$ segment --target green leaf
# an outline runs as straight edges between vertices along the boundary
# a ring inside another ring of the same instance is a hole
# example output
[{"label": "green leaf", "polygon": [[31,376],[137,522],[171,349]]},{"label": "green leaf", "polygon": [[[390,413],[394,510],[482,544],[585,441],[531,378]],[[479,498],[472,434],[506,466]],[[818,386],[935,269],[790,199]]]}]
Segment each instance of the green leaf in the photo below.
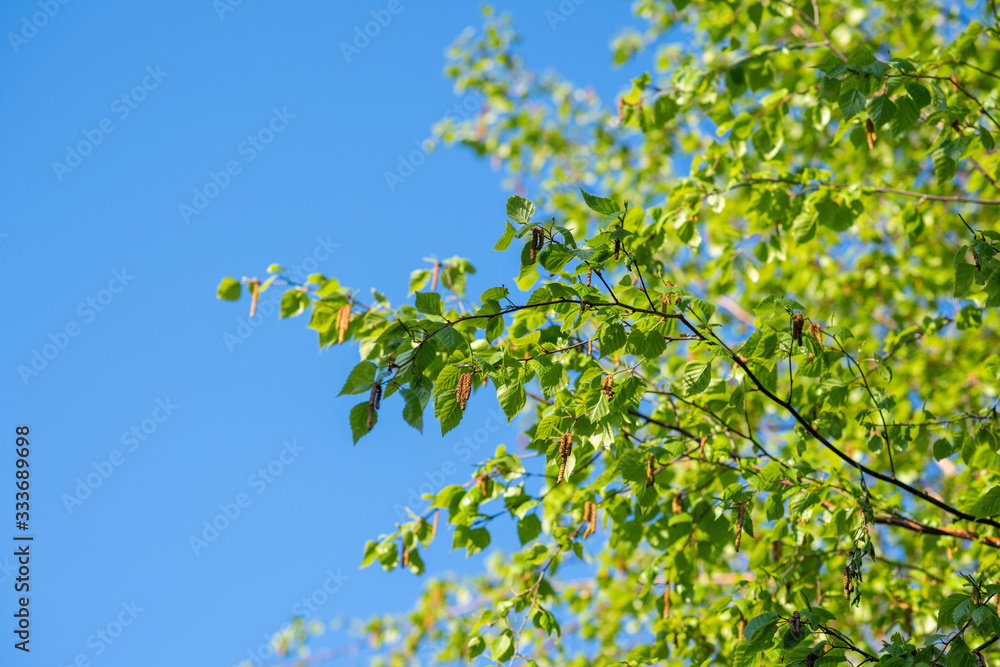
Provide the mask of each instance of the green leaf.
[{"label": "green leaf", "polygon": [[238,300],[241,294],[241,283],[230,277],[226,277],[220,283],[217,290],[217,298],[233,301]]},{"label": "green leaf", "polygon": [[910,128],[919,118],[919,110],[913,102],[911,98],[907,96],[902,96],[895,99],[896,107],[896,114],[891,122],[892,132],[897,137]]},{"label": "green leaf", "polygon": [[955,285],[953,294],[955,298],[961,298],[966,296],[971,292],[971,288],[976,272],[974,265],[963,262],[955,265]]},{"label": "green leaf", "polygon": [[818,219],[816,211],[810,209],[804,211],[794,219],[792,230],[794,239],[796,243],[806,243],[814,238],[818,227],[817,223]]},{"label": "green leaf", "polygon": [[872,98],[868,103],[868,112],[876,126],[880,126],[892,120],[895,116],[897,108],[888,95],[883,94]]},{"label": "green leaf", "polygon": [[377,550],[379,543],[373,540],[370,540],[365,543],[363,560],[360,568],[368,567],[373,562],[377,555]]},{"label": "green leaf", "polygon": [[904,85],[908,95],[915,105],[918,110],[930,104],[932,100],[930,93],[924,85],[915,79],[908,79]]},{"label": "green leaf", "polygon": [[486,645],[484,638],[480,636],[475,636],[469,640],[467,651],[468,651],[468,656],[470,660],[475,658],[482,654],[485,649]]},{"label": "green leaf", "polygon": [[310,305],[311,301],[308,295],[304,292],[298,289],[292,289],[284,293],[281,301],[280,318],[285,318],[298,316]]},{"label": "green leaf", "polygon": [[947,155],[947,151],[944,147],[940,147],[932,153],[932,158],[938,185],[950,182],[957,175],[957,162]]},{"label": "green leaf", "polygon": [[537,516],[532,513],[524,516],[519,519],[517,529],[519,538],[522,545],[526,544],[538,537],[541,531],[541,522]]},{"label": "green leaf", "polygon": [[435,416],[439,419],[440,423],[442,436],[454,429],[461,421],[464,413],[461,409],[457,402],[454,389],[442,389],[437,392],[434,403],[435,409]]},{"label": "green leaf", "polygon": [[517,415],[524,406],[526,402],[526,395],[522,384],[516,378],[513,381],[507,384],[500,385],[498,392],[498,399],[503,410],[509,422]]},{"label": "green leaf", "polygon": [[[370,431],[367,426],[369,402],[365,401],[354,406],[350,413],[349,419],[352,431],[354,445],[365,435]],[[377,410],[375,411],[372,422],[372,429],[378,420]]]},{"label": "green leaf", "polygon": [[[495,244],[494,249],[498,251],[504,251],[509,247],[515,235],[516,230],[509,222],[505,222],[505,232]],[[510,205],[508,203],[508,211]]]},{"label": "green leaf", "polygon": [[757,643],[762,637],[755,636],[761,629],[774,622],[778,619],[778,615],[773,612],[765,612],[751,619],[744,629],[744,636],[748,643]]},{"label": "green leaf", "polygon": [[620,211],[619,206],[609,199],[592,195],[582,190],[582,187],[580,191],[583,196],[585,202],[589,208],[598,213],[606,216]]},{"label": "green leaf", "polygon": [[[532,202],[519,196],[514,195],[508,198],[506,208],[507,215],[510,219],[525,225],[529,224],[531,216],[535,213],[535,207]],[[506,246],[496,249],[503,250]]]},{"label": "green leaf", "polygon": [[848,120],[865,109],[867,98],[865,94],[857,88],[847,88],[841,90],[838,100],[839,105],[845,120]]},{"label": "green leaf", "polygon": [[691,361],[685,365],[681,382],[683,393],[685,397],[691,397],[701,393],[707,389],[711,381],[711,362]]},{"label": "green leaf", "polygon": [[499,664],[510,660],[514,653],[513,636],[512,630],[508,629],[502,632],[499,636],[492,640],[490,647],[492,659]]},{"label": "green leaf", "polygon": [[442,315],[442,302],[440,294],[436,292],[416,292],[416,306],[417,310],[423,313],[433,315]]},{"label": "green leaf", "polygon": [[977,518],[981,518],[992,517],[1000,514],[1000,486],[994,486],[977,501],[971,513]]},{"label": "green leaf", "polygon": [[353,368],[348,377],[342,389],[338,395],[355,394],[370,390],[375,378],[377,370],[377,366],[373,363],[369,361],[362,361]]},{"label": "green leaf", "polygon": [[614,322],[605,325],[599,336],[599,349],[602,356],[606,357],[610,357],[624,346],[627,340],[627,336],[624,328],[621,324]]}]

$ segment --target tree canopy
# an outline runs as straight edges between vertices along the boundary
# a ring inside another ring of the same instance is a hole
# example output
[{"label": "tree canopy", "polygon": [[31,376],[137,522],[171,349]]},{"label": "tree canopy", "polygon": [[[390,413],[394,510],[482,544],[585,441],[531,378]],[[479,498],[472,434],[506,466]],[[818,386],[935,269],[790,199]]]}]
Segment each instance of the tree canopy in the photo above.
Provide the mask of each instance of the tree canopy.
[{"label": "tree canopy", "polygon": [[[439,489],[428,508],[395,526],[375,527],[361,560],[422,575],[434,541],[474,554],[487,548],[498,522],[514,522],[522,548],[486,558],[481,576],[431,579],[410,615],[374,618],[367,627],[381,665],[412,665],[426,648],[442,663],[554,665],[986,665],[1000,633],[1000,426],[998,171],[1000,16],[993,0],[978,4],[844,0],[636,0],[638,27],[619,32],[611,44],[615,63],[651,65],[609,103],[551,72],[533,71],[519,54],[512,20],[485,9],[483,29],[463,34],[448,51],[447,76],[483,101],[477,118],[444,120],[436,134],[503,165],[511,193],[497,243],[515,277],[476,296],[465,293],[471,262],[457,257],[414,270],[407,303],[396,305],[318,274],[297,285],[275,264],[264,279],[223,280],[218,295],[232,300],[282,288],[281,317],[307,316],[321,347],[357,344],[361,359],[345,380],[341,395],[359,396],[348,425],[355,443],[377,428],[380,411],[397,409],[415,429],[455,429],[470,402],[496,403],[526,436],[526,446],[486,452],[470,480]],[[300,626],[288,638],[289,648],[309,639]]]}]

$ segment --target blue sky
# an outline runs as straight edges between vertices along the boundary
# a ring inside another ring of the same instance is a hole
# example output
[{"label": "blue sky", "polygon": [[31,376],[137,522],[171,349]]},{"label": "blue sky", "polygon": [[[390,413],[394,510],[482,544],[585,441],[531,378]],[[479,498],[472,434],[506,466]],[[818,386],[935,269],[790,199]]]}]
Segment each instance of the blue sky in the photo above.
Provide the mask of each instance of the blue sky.
[{"label": "blue sky", "polygon": [[[438,150],[391,191],[384,176],[461,99],[443,75],[444,49],[465,27],[481,25],[477,4],[400,1],[390,21],[348,61],[340,47],[377,14],[385,19],[390,2],[193,2],[157,3],[10,0],[1,7],[4,145],[0,264],[3,277],[2,474],[0,542],[12,545],[15,426],[31,428],[31,653],[14,650],[9,621],[3,624],[0,665],[236,665],[292,617],[296,604],[336,575],[339,588],[314,613],[323,620],[408,609],[422,582],[408,573],[358,569],[364,541],[393,528],[396,511],[421,484],[463,483],[476,458],[457,448],[469,438],[485,451],[517,443],[514,427],[494,428],[495,400],[474,402],[460,427],[442,439],[432,422],[423,437],[403,423],[397,402],[388,400],[375,433],[353,447],[347,417],[356,400],[335,397],[358,357],[353,347],[320,351],[304,319],[282,322],[263,304],[256,324],[247,323],[246,303],[219,302],[214,290],[222,276],[264,275],[270,262],[322,272],[356,288],[380,287],[396,304],[405,299],[409,273],[428,255],[469,257],[479,270],[469,287],[471,295],[512,278],[514,266],[491,249],[503,226],[505,191],[488,163],[459,148]],[[612,69],[608,40],[628,19],[628,4],[584,2],[553,31],[546,16],[559,2],[497,2],[526,39],[520,48],[534,68],[551,67],[611,100],[638,71]],[[478,570],[483,558],[451,554],[445,538],[426,557],[431,573]],[[7,619],[15,610],[13,558],[0,554],[0,613]],[[189,539],[227,510],[235,518],[196,554]],[[513,544],[505,528],[493,545]]]}]

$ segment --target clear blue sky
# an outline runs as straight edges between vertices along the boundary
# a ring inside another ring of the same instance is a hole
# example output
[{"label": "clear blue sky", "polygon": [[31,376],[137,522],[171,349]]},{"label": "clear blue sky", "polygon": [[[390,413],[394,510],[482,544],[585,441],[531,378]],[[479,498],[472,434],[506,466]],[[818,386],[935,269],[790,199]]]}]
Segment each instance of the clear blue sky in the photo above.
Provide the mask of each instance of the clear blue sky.
[{"label": "clear blue sky", "polygon": [[[349,577],[316,613],[321,620],[408,609],[422,582],[408,573],[358,569],[364,541],[392,529],[397,504],[448,461],[458,466],[450,481],[464,482],[473,461],[462,461],[452,448],[487,423],[496,400],[475,402],[460,427],[442,440],[433,421],[422,437],[403,423],[397,401],[387,400],[376,431],[353,448],[347,418],[355,398],[335,398],[358,353],[342,347],[321,353],[304,319],[281,322],[273,313],[253,329],[240,328],[248,305],[216,301],[215,287],[223,275],[261,275],[272,261],[290,267],[314,256],[317,270],[358,288],[380,287],[397,303],[405,298],[409,273],[427,254],[468,256],[479,269],[470,294],[511,279],[515,268],[490,249],[501,232],[506,195],[491,165],[458,148],[439,150],[392,192],[383,177],[459,99],[442,73],[445,48],[464,28],[481,24],[477,4],[401,1],[402,10],[348,63],[339,46],[390,2],[242,2],[220,17],[211,0],[162,3],[7,0],[0,9],[4,161],[0,177],[5,213],[0,220],[3,325],[0,501],[0,665],[101,665],[235,665],[291,617],[296,602],[322,588],[329,570]],[[591,84],[609,101],[637,71],[612,69],[608,40],[628,19],[628,4],[585,2],[553,32],[544,13],[559,2],[499,2],[526,39],[520,48],[534,68],[553,67],[578,84]],[[31,654],[14,650],[10,619],[15,607],[12,570],[14,427],[31,427]],[[188,540],[243,493],[251,502],[198,556]],[[431,572],[478,570],[482,555],[467,561],[443,538],[426,556]],[[101,470],[112,472],[82,502],[66,507],[80,480],[97,480]],[[484,448],[515,444],[516,431],[507,426],[489,435]],[[224,185],[207,204],[194,194],[213,181]],[[179,205],[204,206],[186,222]],[[253,332],[236,346],[225,339]],[[270,464],[275,477],[254,476]],[[261,132],[266,145],[246,141]],[[493,545],[512,543],[503,532]]]}]

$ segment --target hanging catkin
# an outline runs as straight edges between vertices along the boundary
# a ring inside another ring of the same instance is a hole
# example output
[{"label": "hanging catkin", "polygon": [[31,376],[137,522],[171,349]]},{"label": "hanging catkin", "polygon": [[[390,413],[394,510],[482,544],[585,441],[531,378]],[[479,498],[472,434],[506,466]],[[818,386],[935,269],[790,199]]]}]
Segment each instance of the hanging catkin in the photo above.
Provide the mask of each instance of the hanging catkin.
[{"label": "hanging catkin", "polygon": [[646,488],[653,486],[655,479],[655,454],[650,454],[647,461],[646,478]]},{"label": "hanging catkin", "polygon": [[745,503],[739,503],[737,506],[738,510],[738,514],[736,531],[735,542],[735,551],[738,553],[740,549],[741,539],[745,516]]},{"label": "hanging catkin", "polygon": [[605,395],[610,400],[614,395],[614,378],[613,374],[609,373],[605,375],[602,381],[602,386],[601,393]]},{"label": "hanging catkin", "polygon": [[250,281],[251,292],[252,294],[250,313],[249,318],[254,318],[259,295],[259,290],[260,282],[256,278]]},{"label": "hanging catkin", "polygon": [[559,451],[561,460],[556,484],[564,482],[568,459],[572,450],[572,434],[568,432],[562,435]]},{"label": "hanging catkin", "polygon": [[351,307],[349,303],[341,307],[338,312],[335,325],[338,332],[338,344],[343,343],[346,332],[349,326],[351,311]]},{"label": "hanging catkin", "polygon": [[792,319],[792,338],[796,343],[798,345],[802,346],[802,334],[804,322],[804,318],[801,312],[794,312]]},{"label": "hanging catkin", "polygon": [[466,408],[467,403],[471,393],[472,373],[464,373],[460,375],[456,389],[456,401],[463,412]]},{"label": "hanging catkin", "polygon": [[808,328],[808,334],[814,338],[822,347],[823,344],[822,326],[819,323],[811,323]]},{"label": "hanging catkin", "polygon": [[437,283],[441,266],[441,262],[435,262],[432,273],[432,277],[430,289],[431,291],[435,291]]},{"label": "hanging catkin", "polygon": [[382,392],[382,388],[380,382],[376,382],[372,384],[368,405],[368,411],[366,425],[366,430],[371,430],[375,420],[375,411],[380,408],[380,400]]}]

